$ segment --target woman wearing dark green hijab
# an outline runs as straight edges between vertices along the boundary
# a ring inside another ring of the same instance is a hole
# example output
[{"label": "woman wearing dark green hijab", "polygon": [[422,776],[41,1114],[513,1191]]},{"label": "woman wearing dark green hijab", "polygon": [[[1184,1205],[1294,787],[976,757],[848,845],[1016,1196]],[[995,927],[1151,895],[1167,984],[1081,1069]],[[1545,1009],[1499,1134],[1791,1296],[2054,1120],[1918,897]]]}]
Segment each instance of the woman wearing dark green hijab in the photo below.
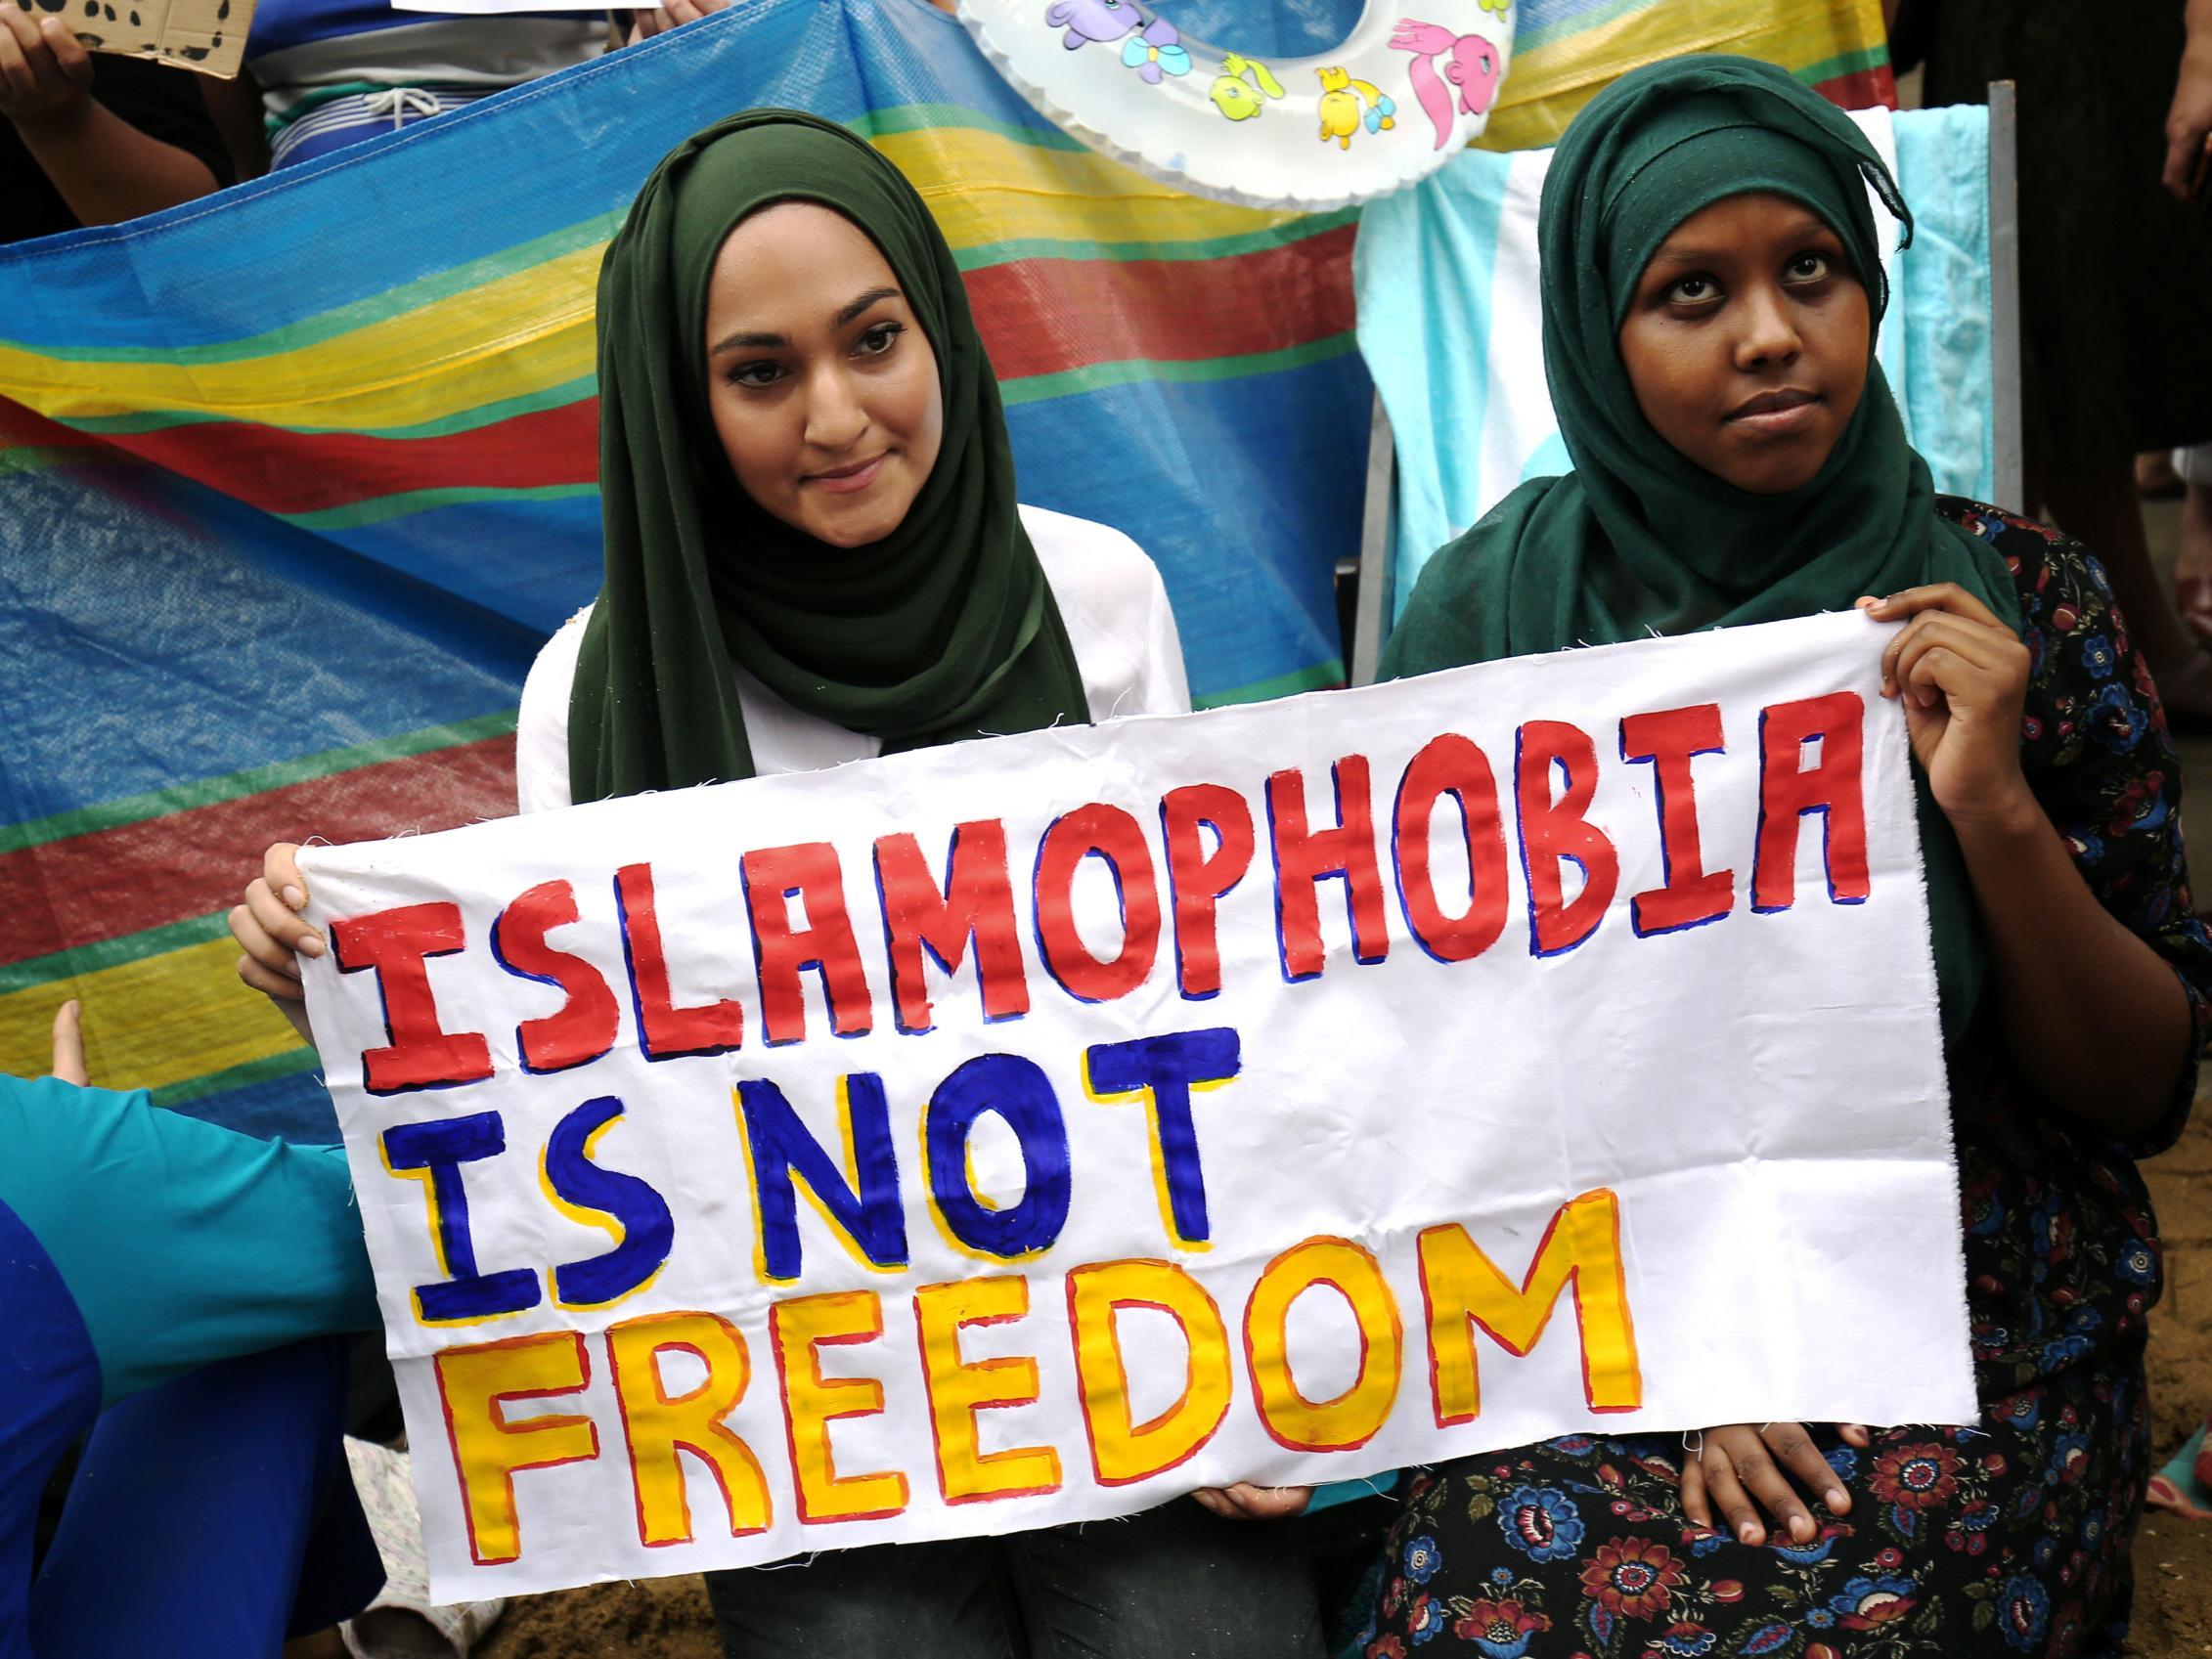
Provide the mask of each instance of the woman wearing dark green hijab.
[{"label": "woman wearing dark green hijab", "polygon": [[[707,128],[670,153],[645,184],[602,266],[598,300],[601,488],[606,566],[599,597],[543,648],[522,694],[515,758],[521,809],[831,765],[885,752],[1123,715],[1187,712],[1188,697],[1174,623],[1158,573],[1129,539],[1104,526],[1017,504],[1013,462],[996,385],[951,251],[920,196],[891,162],[844,127],[793,110],[752,110]],[[804,1565],[708,1575],[709,1592],[729,1653],[997,1659],[1077,1652],[1125,1659],[1196,1651],[1230,1659],[1316,1659],[1323,1647],[1305,1553],[1281,1533],[1220,1517],[1228,1499],[1208,1495],[1217,1512],[1182,1499],[1124,1521],[994,1537],[823,1551]],[[233,920],[246,980],[298,1015],[293,950],[324,948],[295,913],[306,900],[289,846],[277,847]]]},{"label": "woman wearing dark green hijab", "polygon": [[[2212,1001],[2212,939],[2190,915],[2178,828],[2178,770],[2154,693],[2095,560],[2075,544],[1988,506],[1935,495],[1873,356],[1886,295],[1869,189],[1911,230],[1896,185],[1854,123],[1777,67],[1707,56],[1653,65],[1617,80],[1575,119],[1549,166],[1539,218],[1547,378],[1573,471],[1526,484],[1426,567],[1384,659],[1391,675],[1849,607],[1901,623],[1883,657],[1884,692],[1901,703],[1915,756],[1960,1166],[1974,1362],[1985,1416],[1975,1431],[1788,1423],[1710,1425],[1682,1438],[1578,1434],[1420,1474],[1394,1531],[1367,1653],[1399,1655],[1441,1635],[1499,1659],[1526,1653],[1667,1654],[2112,1651],[2126,1622],[2129,1544],[2148,1474],[2143,1316],[2160,1288],[2154,1222],[2132,1157],[2171,1143],[2186,1117]],[[1716,1364],[1733,1342],[1726,1285],[1712,1286]],[[1840,1251],[1857,1223],[1834,1217]]]},{"label": "woman wearing dark green hijab", "polygon": [[[605,581],[597,603],[545,648],[526,688],[518,732],[518,777],[524,808],[828,765],[865,755],[1117,715],[1188,710],[1179,647],[1159,576],[1128,539],[1098,525],[1019,505],[999,394],[951,251],[918,194],[885,157],[844,128],[801,113],[756,109],[700,132],[661,162],[607,254],[598,294]],[[728,1652],[1003,1659],[1077,1651],[1136,1659],[1187,1649],[1263,1659],[1321,1652],[1305,1557],[1283,1538],[1179,1500],[1126,1523],[819,1553],[810,1565],[708,1575],[709,1592]]]}]

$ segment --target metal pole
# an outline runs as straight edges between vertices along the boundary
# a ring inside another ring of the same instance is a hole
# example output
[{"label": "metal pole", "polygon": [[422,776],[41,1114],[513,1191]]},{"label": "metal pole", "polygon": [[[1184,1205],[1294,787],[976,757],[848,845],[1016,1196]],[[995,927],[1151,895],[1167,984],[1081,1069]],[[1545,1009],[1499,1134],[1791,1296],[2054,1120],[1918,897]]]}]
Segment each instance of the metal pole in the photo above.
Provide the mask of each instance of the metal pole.
[{"label": "metal pole", "polygon": [[1394,482],[1394,455],[1392,428],[1378,391],[1373,400],[1370,442],[1354,616],[1353,638],[1349,677],[1352,685],[1372,684],[1394,608],[1394,559],[1393,529]]},{"label": "metal pole", "polygon": [[2024,501],[2022,380],[2020,332],[2017,171],[2017,92],[2013,81],[1995,81],[1988,86],[1989,233],[1993,401],[1994,504],[2015,512],[2028,511],[2034,504]]}]

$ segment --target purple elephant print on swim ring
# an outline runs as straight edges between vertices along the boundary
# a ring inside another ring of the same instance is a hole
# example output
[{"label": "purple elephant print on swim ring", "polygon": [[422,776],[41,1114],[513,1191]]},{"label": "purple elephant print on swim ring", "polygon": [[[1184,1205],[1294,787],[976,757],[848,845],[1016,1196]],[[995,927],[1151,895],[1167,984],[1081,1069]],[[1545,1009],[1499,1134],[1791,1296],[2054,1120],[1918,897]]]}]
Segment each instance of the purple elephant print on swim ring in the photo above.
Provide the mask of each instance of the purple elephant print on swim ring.
[{"label": "purple elephant print on swim ring", "polygon": [[1147,20],[1131,0],[1055,0],[1044,16],[1048,25],[1065,29],[1063,45],[1072,52],[1087,44],[1122,41],[1122,62],[1149,84],[1159,84],[1164,74],[1186,75],[1192,63],[1175,27],[1164,19]]}]

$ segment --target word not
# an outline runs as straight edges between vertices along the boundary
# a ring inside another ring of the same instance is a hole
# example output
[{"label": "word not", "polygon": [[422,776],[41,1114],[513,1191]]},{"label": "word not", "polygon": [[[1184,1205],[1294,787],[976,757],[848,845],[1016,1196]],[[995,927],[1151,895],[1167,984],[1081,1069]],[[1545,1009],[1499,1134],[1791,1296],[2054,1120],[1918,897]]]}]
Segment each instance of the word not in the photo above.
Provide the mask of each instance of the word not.
[{"label": "word not", "polygon": [[[929,1095],[919,1114],[926,1197],[937,1231],[957,1252],[1009,1263],[1040,1255],[1056,1243],[1069,1212],[1074,1181],[1068,1132],[1059,1098],[1042,1067],[1022,1056],[993,1052],[961,1062]],[[804,1270],[797,1201],[805,1195],[852,1257],[880,1272],[904,1271],[909,1255],[891,1104],[880,1074],[854,1071],[837,1088],[839,1157],[810,1131],[775,1081],[746,1078],[734,1089],[754,1219],[755,1272],[763,1283],[792,1284]],[[612,1247],[583,1260],[555,1265],[545,1276],[556,1304],[570,1309],[606,1308],[649,1286],[675,1247],[675,1223],[668,1201],[647,1180],[603,1165],[597,1144],[626,1114],[622,1100],[604,1095],[584,1102],[557,1121],[540,1157],[540,1187],[555,1209],[612,1235]],[[481,1268],[464,1171],[507,1153],[506,1124],[496,1110],[386,1127],[377,1141],[387,1172],[421,1181],[439,1280],[413,1287],[415,1317],[424,1326],[469,1323],[529,1310],[542,1301],[541,1276],[532,1268]],[[1193,1107],[1193,1093],[1227,1083],[1241,1070],[1241,1044],[1233,1028],[1214,1027],[1092,1045],[1082,1054],[1086,1092],[1098,1103],[1142,1102],[1164,1232],[1182,1250],[1205,1249],[1212,1230]],[[1022,1196],[1011,1203],[994,1202],[974,1188],[968,1142],[987,1113],[1011,1129],[1025,1169]]]}]

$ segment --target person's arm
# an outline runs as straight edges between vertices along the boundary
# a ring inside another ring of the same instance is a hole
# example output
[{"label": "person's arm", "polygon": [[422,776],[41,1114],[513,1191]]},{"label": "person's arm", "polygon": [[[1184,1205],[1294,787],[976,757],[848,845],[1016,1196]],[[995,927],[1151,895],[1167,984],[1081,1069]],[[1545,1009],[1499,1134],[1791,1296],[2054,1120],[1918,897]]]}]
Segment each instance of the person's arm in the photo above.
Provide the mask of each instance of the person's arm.
[{"label": "person's arm", "polygon": [[262,90],[249,72],[243,68],[235,78],[227,80],[199,76],[202,99],[232,160],[235,176],[240,181],[260,177],[271,169]]},{"label": "person's arm", "polygon": [[70,1001],[54,1021],[54,1074],[30,1082],[0,1074],[0,1199],[23,1220],[54,1263],[75,1303],[100,1363],[103,1397],[108,1403],[207,1363],[326,1333],[374,1329],[380,1321],[343,1149],[267,1142],[154,1105],[144,1089],[118,1092],[87,1086],[77,1005]]},{"label": "person's arm", "polygon": [[93,57],[58,16],[34,19],[17,0],[0,0],[0,112],[13,122],[24,145],[81,225],[111,224],[212,194],[220,184],[207,165],[185,151],[142,133],[92,97]]},{"label": "person's arm", "polygon": [[2204,166],[2207,136],[2212,133],[2212,0],[2189,0],[2186,12],[2187,40],[2166,123],[2167,149],[2161,179],[2165,188],[2178,198],[2189,200]]},{"label": "person's arm", "polygon": [[1951,583],[1860,602],[1878,620],[1907,622],[1883,654],[1883,694],[1904,702],[1912,749],[1964,851],[1986,938],[2003,1031],[2013,1058],[2045,1097],[2091,1128],[2118,1139],[2142,1134],[2165,1118],[2190,1055],[2194,1026],[2190,999],[2170,963],[2098,900],[2028,781],[2019,757],[2031,653],[2018,637],[1975,597]]}]

